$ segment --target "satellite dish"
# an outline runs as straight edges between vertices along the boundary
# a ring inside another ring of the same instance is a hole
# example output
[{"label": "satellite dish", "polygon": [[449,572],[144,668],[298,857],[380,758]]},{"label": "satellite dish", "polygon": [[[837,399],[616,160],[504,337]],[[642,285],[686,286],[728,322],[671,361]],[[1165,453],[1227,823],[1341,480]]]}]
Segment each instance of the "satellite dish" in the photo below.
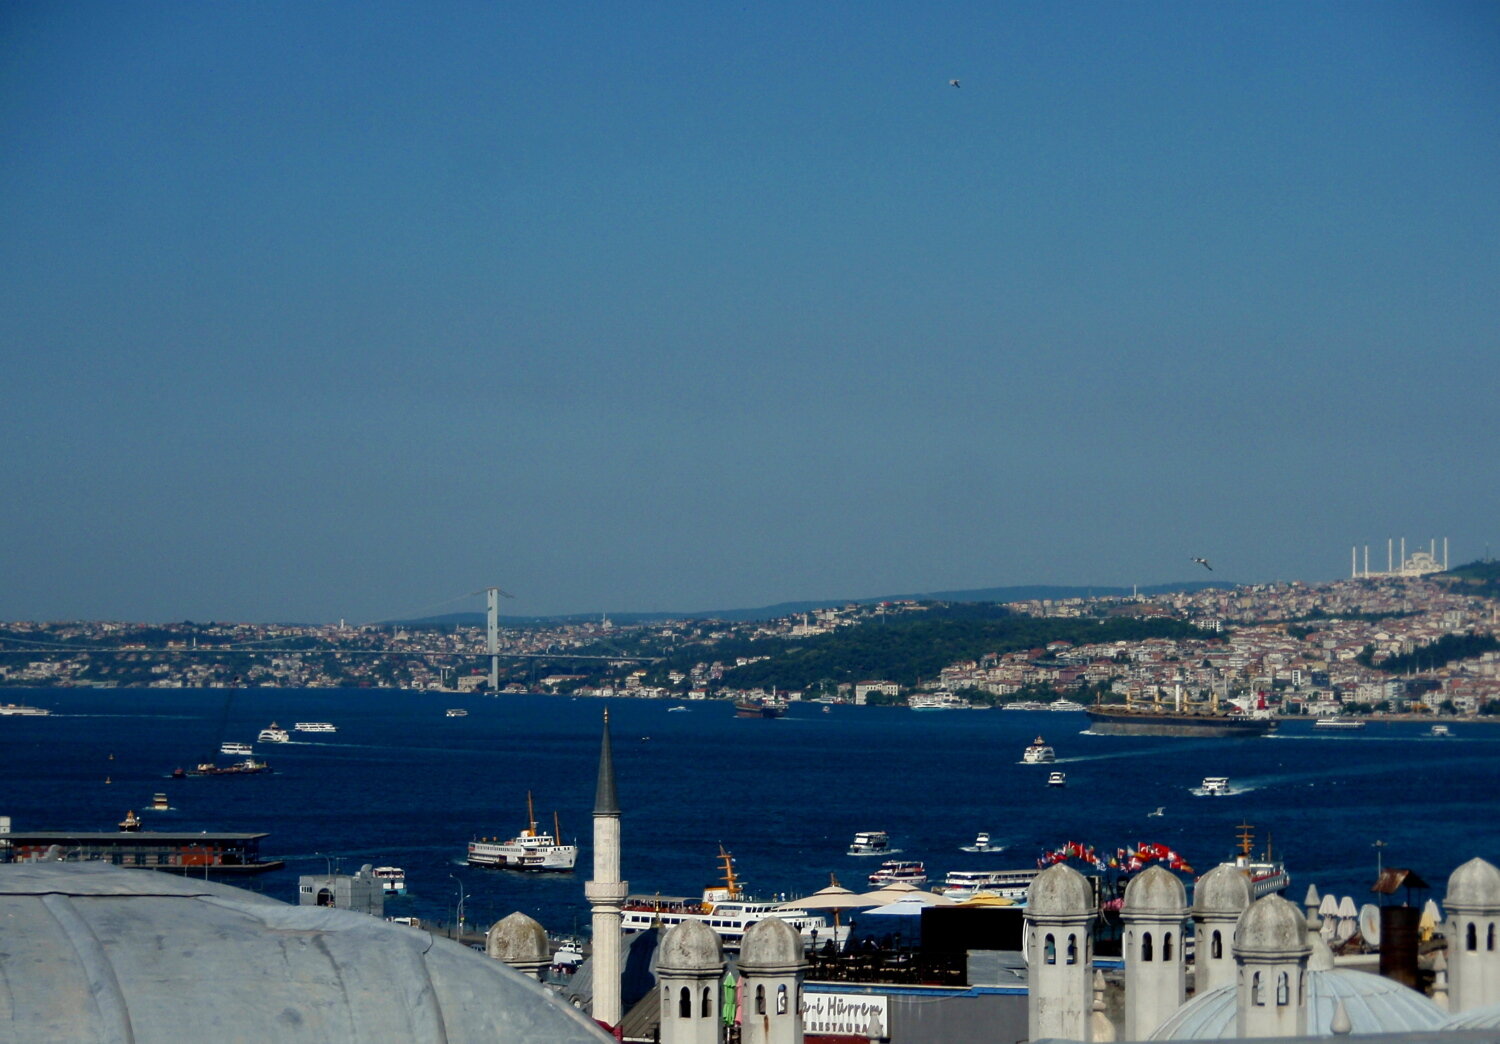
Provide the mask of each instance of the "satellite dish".
[{"label": "satellite dish", "polygon": [[1363,904],[1359,910],[1358,921],[1361,935],[1367,944],[1373,947],[1378,947],[1380,943],[1380,919],[1379,908],[1371,904]]}]

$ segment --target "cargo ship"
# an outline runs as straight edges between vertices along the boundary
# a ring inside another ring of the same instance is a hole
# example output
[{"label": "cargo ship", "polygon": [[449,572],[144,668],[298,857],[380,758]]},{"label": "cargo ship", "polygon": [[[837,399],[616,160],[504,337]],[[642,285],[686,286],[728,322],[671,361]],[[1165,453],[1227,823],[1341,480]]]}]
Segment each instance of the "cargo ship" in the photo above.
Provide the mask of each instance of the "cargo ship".
[{"label": "cargo ship", "polygon": [[1259,737],[1275,730],[1279,722],[1267,712],[1249,714],[1222,707],[1216,692],[1208,700],[1195,702],[1185,699],[1180,692],[1170,701],[1163,701],[1159,690],[1153,699],[1128,700],[1124,705],[1095,704],[1085,710],[1090,720],[1090,730],[1096,734],[1216,737]]}]

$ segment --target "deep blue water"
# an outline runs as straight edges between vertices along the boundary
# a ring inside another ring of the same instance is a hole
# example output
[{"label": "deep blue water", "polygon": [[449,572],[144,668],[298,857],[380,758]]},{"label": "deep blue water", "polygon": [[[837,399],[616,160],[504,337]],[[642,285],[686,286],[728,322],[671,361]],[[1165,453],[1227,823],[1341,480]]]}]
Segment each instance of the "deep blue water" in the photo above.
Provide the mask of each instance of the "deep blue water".
[{"label": "deep blue water", "polygon": [[[1248,820],[1288,864],[1299,901],[1308,883],[1363,902],[1375,875],[1377,838],[1386,865],[1413,867],[1441,892],[1452,868],[1476,854],[1500,862],[1500,818],[1494,814],[1500,726],[1460,723],[1452,739],[1431,739],[1418,724],[1374,724],[1360,733],[1324,735],[1297,721],[1272,738],[1209,740],[1092,736],[1082,714],[1035,712],[912,712],[906,709],[796,706],[780,721],[737,720],[726,703],[692,704],[690,713],[669,713],[666,701],[614,701],[611,706],[619,795],[624,814],[624,872],[634,891],[692,895],[716,879],[716,846],[725,844],[752,892],[804,894],[826,885],[830,871],[858,890],[877,861],[844,855],[854,831],[886,829],[907,858],[923,859],[935,882],[948,870],[1032,866],[1042,850],[1074,839],[1107,851],[1140,841],[1166,842],[1202,872],[1233,852],[1237,824]],[[532,695],[495,698],[390,691],[251,689],[234,694],[221,738],[250,741],[270,721],[328,720],[340,727],[336,735],[293,734],[298,743],[256,746],[277,771],[267,776],[171,781],[166,775],[217,750],[228,692],[221,690],[16,690],[0,690],[0,701],[47,705],[51,718],[0,718],[0,815],[12,816],[14,829],[106,830],[165,790],[177,810],[141,813],[148,828],[270,832],[262,853],[288,866],[246,884],[292,902],[298,873],[323,872],[327,855],[351,870],[366,862],[406,867],[411,896],[388,903],[387,912],[450,921],[462,884],[469,923],[487,923],[520,908],[560,933],[588,925],[582,887],[592,861],[589,847],[602,703]],[[528,788],[545,823],[557,809],[564,834],[583,845],[577,872],[543,878],[463,866],[466,842],[475,835],[512,836],[524,824]],[[1039,733],[1053,745],[1070,784],[1061,791],[1044,786],[1047,768],[1017,764],[1023,746]],[[1221,799],[1190,794],[1206,775],[1227,775],[1243,793]],[[1010,847],[999,856],[961,853],[979,829]],[[467,706],[467,718],[445,718],[448,706]]]}]

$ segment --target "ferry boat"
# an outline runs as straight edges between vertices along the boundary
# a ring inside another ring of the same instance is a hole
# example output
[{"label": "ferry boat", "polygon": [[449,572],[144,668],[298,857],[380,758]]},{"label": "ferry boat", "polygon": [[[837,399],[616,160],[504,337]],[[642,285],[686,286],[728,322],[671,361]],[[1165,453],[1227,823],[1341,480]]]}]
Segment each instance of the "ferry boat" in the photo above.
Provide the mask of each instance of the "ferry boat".
[{"label": "ferry boat", "polygon": [[1053,702],[1050,706],[1050,710],[1056,712],[1082,712],[1087,709],[1084,705],[1072,700],[1064,699],[1060,699]]},{"label": "ferry boat", "polygon": [[237,742],[223,742],[220,747],[220,753],[229,755],[248,756],[253,755],[253,749],[251,745],[247,743]]},{"label": "ferry boat", "polygon": [[227,766],[221,766],[214,763],[199,763],[195,768],[187,770],[175,769],[172,774],[173,778],[244,775],[268,773],[272,771],[269,765],[264,761],[251,757]]},{"label": "ferry boat", "polygon": [[982,892],[1012,899],[1018,902],[1025,902],[1030,885],[1039,873],[1039,868],[985,871],[950,871],[941,884],[934,886],[931,890],[936,893],[960,901]]},{"label": "ferry boat", "polygon": [[1021,761],[1025,764],[1043,764],[1055,761],[1055,750],[1047,744],[1041,736],[1037,736],[1033,742],[1024,749]]},{"label": "ferry boat", "polygon": [[1318,718],[1314,724],[1313,729],[1331,731],[1350,731],[1361,730],[1366,727],[1366,722],[1362,720],[1342,718]]},{"label": "ferry boat", "polygon": [[1429,730],[1429,736],[1434,737],[1452,737],[1451,727],[1446,724],[1433,724]]},{"label": "ferry boat", "polygon": [[889,855],[898,853],[902,850],[890,847],[890,841],[888,833],[883,831],[863,831],[857,833],[847,851],[847,855],[854,856]]},{"label": "ferry boat", "polygon": [[259,733],[257,742],[285,743],[290,741],[290,733],[285,729],[279,726],[274,721]]},{"label": "ferry boat", "polygon": [[502,842],[495,838],[475,839],[468,844],[467,861],[469,865],[534,872],[568,872],[574,869],[578,852],[577,846],[562,843],[556,816],[552,833],[538,832],[531,795],[529,791],[527,797],[529,827],[512,840]]},{"label": "ferry boat", "polygon": [[1196,792],[1201,796],[1227,796],[1231,794],[1230,786],[1228,777],[1205,777]]},{"label": "ferry boat", "polygon": [[154,794],[150,809],[153,811],[170,811],[172,809],[169,803],[167,794],[158,792]]},{"label": "ferry boat", "polygon": [[869,884],[876,887],[902,882],[918,886],[925,884],[928,880],[924,864],[920,861],[887,860],[880,868],[868,876]]},{"label": "ferry boat", "polygon": [[450,708],[445,711],[445,717],[452,718],[466,717],[469,713],[467,709],[461,708]]},{"label": "ferry boat", "polygon": [[990,833],[982,831],[977,833],[975,840],[972,844],[960,846],[960,850],[973,853],[1001,852],[1007,846],[992,844]]},{"label": "ferry boat", "polygon": [[315,733],[333,733],[337,732],[336,726],[330,723],[324,722],[299,722],[294,725],[295,731]]},{"label": "ferry boat", "polygon": [[1252,858],[1253,839],[1253,826],[1243,822],[1238,828],[1239,832],[1238,841],[1239,851],[1229,864],[1244,871],[1250,877],[1253,898],[1259,899],[1267,895],[1282,893],[1291,885],[1291,878],[1282,862],[1273,858],[1269,836],[1266,848],[1260,859]]},{"label": "ferry boat", "polygon": [[971,709],[972,705],[964,698],[948,691],[915,694],[909,698],[909,708],[914,711],[932,711],[962,709]]},{"label": "ferry boat", "polygon": [[1060,771],[1054,771],[1049,774],[1047,781],[1047,786],[1057,788],[1065,787],[1067,782],[1067,778],[1065,773]]},{"label": "ferry boat", "polygon": [[50,709],[18,704],[7,703],[0,706],[0,716],[48,716],[52,713]]},{"label": "ferry boat", "polygon": [[406,894],[406,876],[403,868],[391,866],[380,866],[374,868],[373,873],[376,880],[380,881],[385,895],[390,896]]},{"label": "ferry boat", "polygon": [[692,920],[699,921],[718,934],[726,951],[737,952],[745,932],[752,925],[769,917],[779,917],[798,930],[805,946],[819,945],[831,939],[840,948],[848,935],[848,926],[830,922],[826,916],[799,908],[783,908],[779,904],[744,895],[735,874],[733,857],[721,846],[719,852],[723,875],[723,885],[706,887],[700,899],[654,895],[628,895],[622,907],[622,929],[626,932],[640,932],[656,926],[666,927]]}]

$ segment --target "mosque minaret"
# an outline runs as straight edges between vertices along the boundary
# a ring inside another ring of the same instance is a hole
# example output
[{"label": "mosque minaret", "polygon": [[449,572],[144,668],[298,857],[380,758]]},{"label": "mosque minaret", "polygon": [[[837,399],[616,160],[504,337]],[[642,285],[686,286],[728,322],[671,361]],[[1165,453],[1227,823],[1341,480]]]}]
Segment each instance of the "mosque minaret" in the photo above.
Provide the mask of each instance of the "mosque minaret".
[{"label": "mosque minaret", "polygon": [[622,1017],[621,972],[622,907],[629,885],[621,879],[621,815],[616,791],[608,713],[605,709],[593,818],[594,869],[592,879],[585,884],[585,895],[591,905],[593,986],[592,1016],[598,1021],[610,1027],[618,1026]]}]

